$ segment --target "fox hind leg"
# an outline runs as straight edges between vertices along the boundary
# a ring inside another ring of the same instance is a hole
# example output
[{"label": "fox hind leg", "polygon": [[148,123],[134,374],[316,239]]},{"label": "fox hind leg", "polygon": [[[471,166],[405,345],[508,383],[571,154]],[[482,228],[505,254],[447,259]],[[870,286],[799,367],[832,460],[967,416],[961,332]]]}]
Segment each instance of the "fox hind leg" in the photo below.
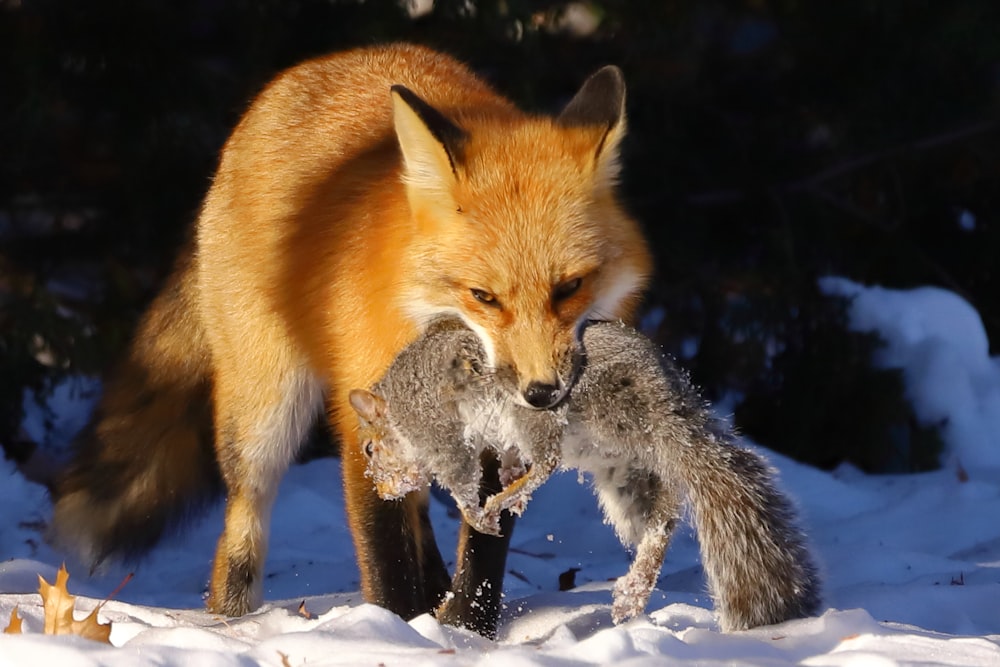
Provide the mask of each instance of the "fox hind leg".
[{"label": "fox hind leg", "polygon": [[224,526],[215,555],[208,605],[210,611],[230,616],[243,615],[259,606],[262,600],[262,576],[267,550],[271,509],[281,480],[322,405],[322,392],[316,379],[305,370],[292,370],[279,375],[280,381],[252,383],[232,381],[221,373],[215,388],[216,432],[219,461],[227,491]]}]

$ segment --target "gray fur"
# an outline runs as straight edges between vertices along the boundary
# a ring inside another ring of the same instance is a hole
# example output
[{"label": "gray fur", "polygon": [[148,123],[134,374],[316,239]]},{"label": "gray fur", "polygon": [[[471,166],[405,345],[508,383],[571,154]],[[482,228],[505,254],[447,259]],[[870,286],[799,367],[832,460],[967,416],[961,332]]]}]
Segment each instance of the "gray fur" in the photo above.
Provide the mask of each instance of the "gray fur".
[{"label": "gray fur", "polygon": [[[624,544],[637,547],[634,564],[615,584],[612,617],[617,623],[642,613],[659,574],[670,535],[688,501],[710,588],[725,632],[811,615],[820,605],[820,585],[816,568],[790,502],[774,485],[774,473],[759,456],[736,445],[731,431],[714,417],[687,378],[649,339],[620,323],[592,322],[583,332],[584,361],[569,399],[550,411],[531,410],[516,403],[492,379],[484,364],[485,354],[476,335],[456,322],[439,322],[401,354],[373,390],[379,409],[352,399],[372,442],[369,470],[384,497],[398,496],[428,483],[432,477],[452,492],[468,522],[480,531],[496,533],[501,510],[522,512],[532,493],[559,465],[591,474],[603,513]],[[506,466],[507,488],[479,505],[480,454],[487,447],[497,450]]]}]

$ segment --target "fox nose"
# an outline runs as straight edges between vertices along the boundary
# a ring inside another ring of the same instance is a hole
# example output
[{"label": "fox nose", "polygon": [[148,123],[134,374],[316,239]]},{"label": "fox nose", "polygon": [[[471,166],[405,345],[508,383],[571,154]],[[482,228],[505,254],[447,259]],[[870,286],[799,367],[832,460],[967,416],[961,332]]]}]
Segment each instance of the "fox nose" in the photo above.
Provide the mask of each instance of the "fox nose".
[{"label": "fox nose", "polygon": [[531,382],[523,393],[524,398],[529,405],[538,409],[545,409],[551,407],[556,404],[561,396],[561,393],[558,386],[551,384],[536,382]]}]

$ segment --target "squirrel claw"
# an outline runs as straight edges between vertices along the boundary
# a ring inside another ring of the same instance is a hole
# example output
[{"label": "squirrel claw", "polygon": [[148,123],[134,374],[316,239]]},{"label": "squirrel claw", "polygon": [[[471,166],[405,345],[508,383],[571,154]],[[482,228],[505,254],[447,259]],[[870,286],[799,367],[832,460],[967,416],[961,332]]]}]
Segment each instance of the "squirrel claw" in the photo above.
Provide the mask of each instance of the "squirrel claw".
[{"label": "squirrel claw", "polygon": [[475,530],[480,533],[498,537],[502,536],[500,530],[498,513],[488,512],[480,508],[473,511],[462,510],[464,520]]}]

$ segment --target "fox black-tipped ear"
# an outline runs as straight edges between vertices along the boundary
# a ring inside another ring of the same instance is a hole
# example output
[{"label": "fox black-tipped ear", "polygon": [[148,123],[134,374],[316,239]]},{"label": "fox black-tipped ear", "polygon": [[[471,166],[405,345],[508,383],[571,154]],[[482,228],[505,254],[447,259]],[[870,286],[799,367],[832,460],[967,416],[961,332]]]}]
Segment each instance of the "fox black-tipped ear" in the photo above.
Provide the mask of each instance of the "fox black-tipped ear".
[{"label": "fox black-tipped ear", "polygon": [[440,112],[403,85],[393,85],[391,89],[394,125],[405,165],[404,176],[407,184],[427,191],[445,193],[455,181],[467,136],[466,132],[453,123]]},{"label": "fox black-tipped ear", "polygon": [[619,144],[625,133],[625,101],[626,89],[623,73],[617,66],[609,65],[600,69],[589,77],[557,118],[557,122],[564,127],[594,128],[599,130],[598,137],[593,156],[595,161],[595,170],[609,181],[613,181],[617,176],[619,169]]},{"label": "fox black-tipped ear", "polygon": [[623,74],[617,66],[609,65],[600,69],[589,77],[564,109],[558,118],[559,123],[565,126],[604,126],[609,129],[624,119],[625,99],[625,83]]},{"label": "fox black-tipped ear", "polygon": [[361,389],[355,389],[350,391],[349,396],[349,401],[352,407],[362,419],[368,422],[373,422],[383,415],[385,410],[385,401],[378,396],[368,391]]}]

